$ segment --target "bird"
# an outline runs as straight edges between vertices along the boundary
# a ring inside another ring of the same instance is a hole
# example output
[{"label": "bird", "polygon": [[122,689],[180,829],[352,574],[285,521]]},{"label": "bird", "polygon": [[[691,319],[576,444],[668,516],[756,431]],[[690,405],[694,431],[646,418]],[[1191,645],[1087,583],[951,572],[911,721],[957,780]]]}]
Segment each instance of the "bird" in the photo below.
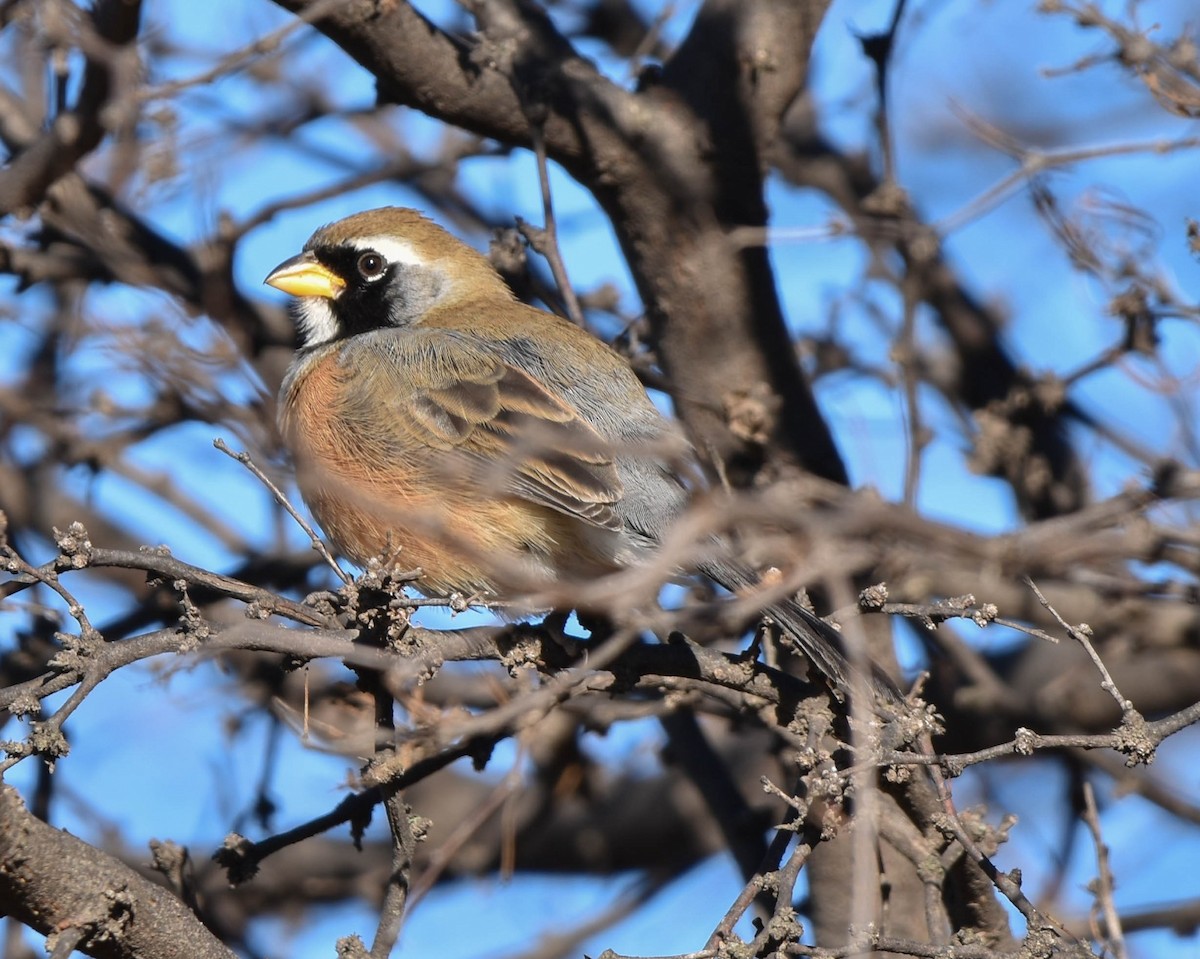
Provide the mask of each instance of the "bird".
[{"label": "bird", "polygon": [[[415,209],[387,207],[363,211],[317,229],[298,254],[279,264],[263,282],[290,295],[300,343],[279,390],[279,432],[294,462],[300,492],[334,548],[361,567],[378,557],[401,557],[404,567],[422,570],[418,588],[427,595],[495,595],[516,583],[569,583],[636,567],[651,558],[688,507],[694,485],[685,464],[695,458],[675,423],[657,409],[627,360],[581,326],[518,300],[486,257]],[[793,597],[773,602],[764,611],[787,633],[840,697],[851,690],[851,672],[838,631]],[[760,579],[754,569],[719,554],[699,561],[699,572],[735,593],[754,588]]]}]

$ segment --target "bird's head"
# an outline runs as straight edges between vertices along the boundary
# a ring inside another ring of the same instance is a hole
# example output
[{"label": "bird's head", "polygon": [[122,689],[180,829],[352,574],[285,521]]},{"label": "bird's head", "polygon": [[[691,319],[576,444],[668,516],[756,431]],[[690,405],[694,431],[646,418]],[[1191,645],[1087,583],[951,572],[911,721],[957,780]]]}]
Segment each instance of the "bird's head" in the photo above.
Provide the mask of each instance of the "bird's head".
[{"label": "bird's head", "polygon": [[385,207],[359,213],[316,230],[299,254],[283,262],[268,275],[264,282],[298,298],[296,314],[305,348],[385,327],[402,327],[419,323],[433,310],[488,296],[510,299],[510,292],[485,257],[416,211],[398,207]]}]

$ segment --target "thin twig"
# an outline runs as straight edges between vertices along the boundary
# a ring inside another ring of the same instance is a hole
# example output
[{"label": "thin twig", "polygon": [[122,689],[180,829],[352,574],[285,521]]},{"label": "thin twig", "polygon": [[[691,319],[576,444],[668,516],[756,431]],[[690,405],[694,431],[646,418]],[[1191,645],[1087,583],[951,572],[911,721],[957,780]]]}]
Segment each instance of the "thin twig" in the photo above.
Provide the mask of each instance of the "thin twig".
[{"label": "thin twig", "polygon": [[1028,576],[1022,576],[1023,581],[1032,590],[1039,602],[1055,619],[1062,628],[1082,646],[1102,676],[1102,686],[1114,699],[1125,718],[1137,713],[1132,702],[1123,696],[1105,665],[1090,640],[1091,629],[1085,624],[1071,626],[1050,603],[1032,579]]},{"label": "thin twig", "polygon": [[894,151],[890,128],[889,109],[888,80],[894,52],[897,33],[905,11],[906,0],[896,0],[891,20],[884,33],[861,37],[862,45],[875,66],[878,107],[875,116],[883,166],[882,185],[889,186],[895,184]]},{"label": "thin twig", "polygon": [[1106,937],[1115,959],[1126,959],[1128,954],[1124,938],[1120,916],[1113,900],[1114,879],[1110,867],[1108,846],[1104,843],[1092,783],[1083,782],[1084,820],[1091,833],[1097,861],[1098,877],[1091,885],[1104,916]]},{"label": "thin twig", "polygon": [[190,88],[210,85],[216,80],[234,73],[248,66],[257,59],[279,49],[287,37],[331,12],[345,0],[323,0],[295,12],[287,22],[275,30],[225,55],[213,66],[192,76],[146,87],[136,93],[136,101],[143,102],[169,98]]},{"label": "thin twig", "polygon": [[1162,155],[1180,150],[1190,150],[1200,147],[1200,136],[1183,137],[1172,140],[1162,139],[1059,150],[1043,151],[1026,148],[982,120],[969,115],[959,106],[958,111],[971,131],[987,143],[1014,157],[1020,164],[1018,169],[1006,175],[978,196],[933,225],[938,234],[945,237],[976,219],[1008,198],[1025,182],[1051,169],[1064,167],[1095,159],[1144,154]]},{"label": "thin twig", "polygon": [[544,226],[540,231],[522,230],[533,246],[548,262],[563,301],[563,306],[569,319],[577,326],[584,327],[585,321],[578,299],[569,280],[559,247],[556,221],[552,199],[544,135],[541,124],[530,119],[530,132],[536,158],[543,210]]},{"label": "thin twig", "polygon": [[458,824],[447,838],[429,854],[426,867],[411,884],[410,895],[410,908],[415,908],[416,904],[434,887],[454,858],[510,796],[522,789],[521,782],[510,774],[495,786],[491,793]]},{"label": "thin twig", "polygon": [[240,463],[265,485],[279,503],[299,525],[309,537],[312,547],[316,550],[345,585],[350,585],[353,581],[352,577],[341,568],[313,528],[299,513],[284,494],[253,461],[248,452],[235,452],[219,437],[212,442],[216,448]]}]

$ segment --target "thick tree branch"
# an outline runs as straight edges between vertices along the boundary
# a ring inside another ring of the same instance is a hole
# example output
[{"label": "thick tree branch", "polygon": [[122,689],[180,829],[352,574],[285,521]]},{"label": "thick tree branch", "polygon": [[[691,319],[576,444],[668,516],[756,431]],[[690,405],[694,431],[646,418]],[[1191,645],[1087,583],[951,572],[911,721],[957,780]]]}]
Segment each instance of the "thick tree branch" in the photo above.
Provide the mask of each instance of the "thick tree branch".
[{"label": "thick tree branch", "polygon": [[184,905],[163,887],[147,880],[102,851],[33,817],[12,787],[0,785],[0,910],[51,938],[73,931],[81,934],[77,948],[100,959],[233,959],[234,953],[221,944]]}]

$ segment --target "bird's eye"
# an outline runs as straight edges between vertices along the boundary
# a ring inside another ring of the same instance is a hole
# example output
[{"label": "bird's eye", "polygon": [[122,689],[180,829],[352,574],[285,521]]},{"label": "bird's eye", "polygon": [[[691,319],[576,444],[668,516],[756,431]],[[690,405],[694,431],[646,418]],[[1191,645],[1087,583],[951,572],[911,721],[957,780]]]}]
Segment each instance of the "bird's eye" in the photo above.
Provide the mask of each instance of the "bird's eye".
[{"label": "bird's eye", "polygon": [[377,279],[385,273],[387,266],[387,262],[383,256],[372,251],[361,254],[357,262],[357,268],[363,279],[369,281]]}]

